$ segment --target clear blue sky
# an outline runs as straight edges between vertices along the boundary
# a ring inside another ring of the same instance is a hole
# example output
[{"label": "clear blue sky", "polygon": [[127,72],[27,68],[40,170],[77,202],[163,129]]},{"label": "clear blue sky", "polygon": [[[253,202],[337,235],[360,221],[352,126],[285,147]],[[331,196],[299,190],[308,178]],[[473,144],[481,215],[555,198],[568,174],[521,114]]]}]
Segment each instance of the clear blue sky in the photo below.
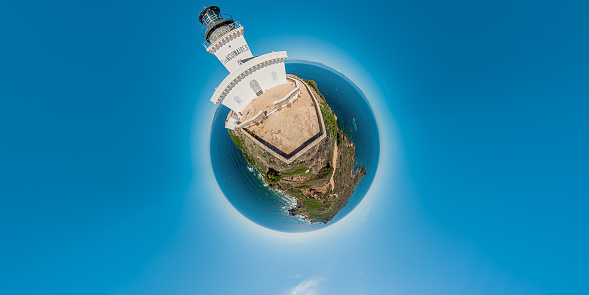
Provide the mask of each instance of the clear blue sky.
[{"label": "clear blue sky", "polygon": [[[417,1],[348,2],[168,1],[1,1],[0,11],[0,294],[519,294],[589,294],[588,216],[589,142],[589,6],[579,1]],[[209,127],[215,108],[208,98],[226,73],[217,59],[204,50],[197,16],[204,5],[217,5],[244,25],[247,40],[255,55],[286,49],[292,58],[316,59],[343,72],[362,88],[373,105],[381,131],[381,163],[372,189],[352,215],[324,230],[306,235],[277,234],[259,227],[240,216],[224,199],[212,175],[208,152]]]}]

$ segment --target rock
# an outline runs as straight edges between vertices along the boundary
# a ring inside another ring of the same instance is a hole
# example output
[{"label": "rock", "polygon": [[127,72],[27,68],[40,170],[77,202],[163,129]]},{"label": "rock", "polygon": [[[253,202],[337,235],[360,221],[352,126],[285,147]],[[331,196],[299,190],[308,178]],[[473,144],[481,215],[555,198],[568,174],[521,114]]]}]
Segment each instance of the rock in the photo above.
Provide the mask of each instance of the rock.
[{"label": "rock", "polygon": [[245,129],[228,130],[236,146],[241,149],[246,161],[261,173],[271,189],[278,189],[297,199],[297,206],[289,210],[289,215],[300,215],[312,222],[320,222],[327,223],[346,205],[356,186],[366,173],[364,166],[354,172],[355,147],[353,143],[347,139],[342,130],[337,127],[335,116],[322,95],[320,94],[314,81],[305,81],[320,97],[319,102],[327,135],[323,140],[299,156],[291,163],[287,163],[269,152],[245,134]]}]

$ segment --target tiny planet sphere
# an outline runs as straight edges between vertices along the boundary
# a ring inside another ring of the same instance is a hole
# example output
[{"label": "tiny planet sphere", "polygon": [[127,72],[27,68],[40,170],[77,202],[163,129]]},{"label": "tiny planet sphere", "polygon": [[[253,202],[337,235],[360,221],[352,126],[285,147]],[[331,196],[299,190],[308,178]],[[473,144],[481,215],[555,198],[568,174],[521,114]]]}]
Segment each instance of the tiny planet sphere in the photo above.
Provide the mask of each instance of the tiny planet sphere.
[{"label": "tiny planet sphere", "polygon": [[[305,141],[307,145],[314,140],[318,142],[315,149],[295,150],[285,157],[300,157],[287,163],[290,158],[278,159],[280,155],[260,148],[260,144],[253,144],[256,138],[270,146],[277,145],[288,151],[288,144],[276,140],[280,139],[271,128],[262,124],[252,124],[248,128],[226,129],[227,121],[231,116],[229,108],[221,106],[217,109],[211,128],[211,161],[215,177],[225,197],[236,210],[254,223],[273,230],[285,232],[306,232],[321,229],[340,220],[351,212],[367,194],[376,174],[380,149],[378,130],[374,114],[366,97],[356,85],[340,72],[319,63],[300,60],[287,60],[286,71],[291,80],[298,79],[297,85],[315,85],[336,119],[337,131],[330,130],[329,114],[323,112],[325,136],[318,132],[315,137]],[[321,128],[296,121],[299,129]],[[322,151],[321,145],[335,147],[335,152],[327,148]],[[300,98],[298,104],[304,104],[304,98]],[[294,117],[301,115],[291,110]]]},{"label": "tiny planet sphere", "polygon": [[200,11],[199,20],[202,24],[205,51],[214,55],[229,72],[212,94],[211,102],[222,105],[217,112],[212,125],[211,152],[213,169],[222,191],[237,210],[256,223],[275,230],[297,232],[315,230],[335,222],[350,212],[364,196],[375,176],[378,154],[378,130],[371,108],[363,94],[348,78],[332,69],[318,63],[314,64],[302,61],[291,63],[287,72],[287,52],[283,50],[254,56],[245,38],[243,26],[221,11],[218,6],[209,6]]}]

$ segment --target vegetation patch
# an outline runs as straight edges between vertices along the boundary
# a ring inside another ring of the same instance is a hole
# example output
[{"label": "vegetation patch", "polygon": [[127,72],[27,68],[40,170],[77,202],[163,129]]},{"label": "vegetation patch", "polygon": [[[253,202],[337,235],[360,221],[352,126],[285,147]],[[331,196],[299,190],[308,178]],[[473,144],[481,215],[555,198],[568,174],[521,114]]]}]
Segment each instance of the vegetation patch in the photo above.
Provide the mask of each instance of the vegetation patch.
[{"label": "vegetation patch", "polygon": [[337,125],[337,121],[333,112],[329,109],[328,110],[328,106],[326,107],[320,104],[320,108],[323,118],[324,121],[327,128],[328,133],[330,136],[334,136],[337,132],[338,128]]},{"label": "vegetation patch", "polygon": [[303,194],[302,194],[300,190],[296,189],[287,189],[286,192],[289,195],[296,198],[301,201],[305,199],[307,197]]},{"label": "vegetation patch", "polygon": [[[318,95],[319,109],[324,121],[327,135],[323,141],[305,153],[295,163],[285,163],[266,151],[240,130],[229,131],[229,135],[234,143],[242,152],[246,161],[264,175],[265,181],[274,189],[279,189],[298,200],[296,207],[289,209],[289,215],[303,215],[308,221],[327,223],[346,205],[355,187],[366,173],[364,165],[358,169],[354,169],[355,151],[355,146],[349,142],[349,138],[338,124],[337,119],[324,97],[319,91],[316,82],[309,80],[304,80]],[[335,168],[333,161],[336,146],[338,148],[337,155],[337,165]],[[333,176],[333,187],[329,184]]]},{"label": "vegetation patch", "polygon": [[233,130],[228,130],[231,138],[235,145],[241,150],[244,157],[247,162],[251,165],[255,167],[259,167],[260,166],[252,154],[249,153],[246,147],[246,146],[239,136],[235,135]]},{"label": "vegetation patch", "polygon": [[308,212],[318,211],[322,209],[323,208],[323,204],[319,201],[313,198],[309,197],[308,197],[304,199],[303,204],[303,208]]},{"label": "vegetation patch", "polygon": [[234,134],[232,130],[228,129],[229,134],[232,140],[237,147],[243,151],[245,148],[245,146],[239,137]]},{"label": "vegetation patch", "polygon": [[297,187],[302,189],[306,188],[310,188],[314,186],[315,185],[323,183],[327,181],[333,172],[334,168],[330,166],[326,166],[321,169],[315,176],[302,183],[303,184]]},{"label": "vegetation patch", "polygon": [[311,80],[303,80],[322,98],[319,101],[320,108],[329,136],[335,136],[338,130],[336,117],[327,103],[325,98],[320,92],[315,81]]},{"label": "vegetation patch", "polygon": [[305,82],[312,88],[313,88],[318,95],[324,100],[322,101],[326,101],[325,97],[323,96],[319,90],[317,85],[315,81],[311,80],[302,80]]},{"label": "vegetation patch", "polygon": [[266,181],[270,184],[274,184],[278,182],[283,178],[286,177],[290,177],[296,175],[305,174],[309,169],[302,163],[297,167],[290,169],[283,172],[278,172],[278,171],[271,168],[269,168],[267,173],[266,176]]}]

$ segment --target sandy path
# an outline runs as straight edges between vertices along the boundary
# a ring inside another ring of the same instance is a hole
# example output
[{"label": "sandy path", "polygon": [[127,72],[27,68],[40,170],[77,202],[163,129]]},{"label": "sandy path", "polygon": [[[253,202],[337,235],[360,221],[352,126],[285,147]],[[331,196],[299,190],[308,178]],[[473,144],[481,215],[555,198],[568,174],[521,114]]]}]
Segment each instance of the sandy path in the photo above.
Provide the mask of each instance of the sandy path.
[{"label": "sandy path", "polygon": [[336,172],[337,158],[338,158],[337,155],[338,149],[337,142],[333,145],[335,146],[334,150],[333,161],[333,173],[331,177],[330,182],[332,189],[334,189],[334,177]]}]

